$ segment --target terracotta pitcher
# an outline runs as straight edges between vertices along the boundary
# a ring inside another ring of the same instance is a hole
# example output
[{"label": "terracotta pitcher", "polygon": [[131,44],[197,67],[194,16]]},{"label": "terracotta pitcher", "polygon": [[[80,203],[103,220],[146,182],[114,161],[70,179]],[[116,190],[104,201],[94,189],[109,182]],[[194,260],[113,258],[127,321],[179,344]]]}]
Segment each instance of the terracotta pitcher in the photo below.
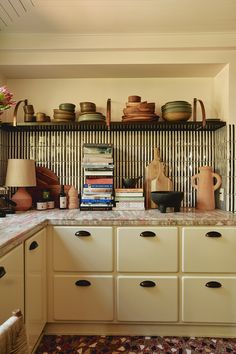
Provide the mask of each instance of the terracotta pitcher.
[{"label": "terracotta pitcher", "polygon": [[[220,187],[222,181],[221,176],[213,172],[211,166],[204,166],[199,168],[200,172],[200,173],[193,176],[192,179],[192,185],[197,191],[197,208],[201,210],[214,210],[215,208],[215,202],[214,191]],[[214,178],[216,179],[216,183],[214,185]]]}]

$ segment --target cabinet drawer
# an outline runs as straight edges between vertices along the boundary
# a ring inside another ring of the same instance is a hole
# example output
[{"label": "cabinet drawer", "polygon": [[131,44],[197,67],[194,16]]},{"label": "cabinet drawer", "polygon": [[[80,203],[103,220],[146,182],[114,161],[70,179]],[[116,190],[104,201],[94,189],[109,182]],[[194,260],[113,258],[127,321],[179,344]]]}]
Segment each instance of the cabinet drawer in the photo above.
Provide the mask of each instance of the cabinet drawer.
[{"label": "cabinet drawer", "polygon": [[[184,322],[191,322],[232,323],[236,323],[236,277],[183,277],[182,282],[182,318]],[[222,287],[212,287],[216,281]]]},{"label": "cabinet drawer", "polygon": [[212,272],[217,273],[236,272],[236,259],[235,255],[236,243],[236,228],[214,227],[191,227],[187,228],[183,228],[182,242],[183,252],[182,251],[183,261],[182,266],[184,272],[203,272],[207,273]]},{"label": "cabinet drawer", "polygon": [[1,274],[0,281],[0,323],[4,322],[7,319],[11,316],[13,310],[17,309],[19,308],[24,314],[24,258],[23,245],[20,245],[1,258],[0,259]]},{"label": "cabinet drawer", "polygon": [[[140,321],[173,322],[178,321],[178,281],[176,276],[163,277],[153,276],[149,277],[135,276],[119,276],[117,289],[118,293],[118,321]],[[151,284],[156,286],[150,287],[146,286],[152,282]]]},{"label": "cabinet drawer", "polygon": [[113,242],[112,227],[54,227],[53,234],[53,258],[54,270],[59,271],[113,271]]},{"label": "cabinet drawer", "polygon": [[117,244],[118,254],[117,259],[118,267],[118,271],[137,272],[178,272],[178,229],[174,227],[163,228],[159,227],[123,227],[117,229]]},{"label": "cabinet drawer", "polygon": [[113,280],[112,276],[91,276],[69,275],[54,275],[54,316],[55,320],[113,320]]}]

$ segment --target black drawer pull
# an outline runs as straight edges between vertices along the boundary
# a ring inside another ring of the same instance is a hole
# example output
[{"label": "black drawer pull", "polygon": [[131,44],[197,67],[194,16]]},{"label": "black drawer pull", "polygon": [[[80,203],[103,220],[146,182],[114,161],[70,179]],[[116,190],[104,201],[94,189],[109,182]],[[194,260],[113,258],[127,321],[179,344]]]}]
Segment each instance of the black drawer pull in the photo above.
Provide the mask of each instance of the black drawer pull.
[{"label": "black drawer pull", "polygon": [[29,249],[29,250],[33,250],[37,248],[39,246],[37,242],[35,241],[34,241],[30,244]]},{"label": "black drawer pull", "polygon": [[91,236],[91,233],[85,230],[79,230],[81,231],[77,231],[75,234],[75,236],[80,237],[86,237]]},{"label": "black drawer pull", "polygon": [[144,282],[143,280],[140,284],[140,286],[145,287],[155,287],[156,285],[156,283],[152,281],[146,280]]},{"label": "black drawer pull", "polygon": [[216,231],[211,231],[209,232],[208,232],[204,235],[207,237],[213,237],[217,238],[222,237],[222,234]]},{"label": "black drawer pull", "polygon": [[150,231],[144,231],[140,233],[140,236],[143,237],[155,237],[156,235],[154,232]]},{"label": "black drawer pull", "polygon": [[76,286],[83,286],[84,287],[89,286],[92,284],[87,280],[77,280],[75,283]]},{"label": "black drawer pull", "polygon": [[213,288],[218,288],[222,287],[221,283],[220,283],[216,281],[209,281],[211,282],[207,282],[205,285],[206,287]]},{"label": "black drawer pull", "polygon": [[0,278],[2,278],[6,273],[6,271],[4,267],[2,266],[0,266]]}]

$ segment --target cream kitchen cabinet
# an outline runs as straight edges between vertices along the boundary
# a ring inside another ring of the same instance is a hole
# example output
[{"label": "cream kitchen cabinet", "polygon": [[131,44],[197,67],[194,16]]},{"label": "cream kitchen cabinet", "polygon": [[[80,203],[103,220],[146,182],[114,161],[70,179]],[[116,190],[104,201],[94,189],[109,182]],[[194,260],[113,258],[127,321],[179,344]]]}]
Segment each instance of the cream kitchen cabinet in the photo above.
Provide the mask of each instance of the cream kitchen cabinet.
[{"label": "cream kitchen cabinet", "polygon": [[96,271],[96,272],[100,271],[111,272],[113,269],[113,242],[112,227],[67,227],[59,226],[53,228],[53,267],[55,271]]},{"label": "cream kitchen cabinet", "polygon": [[4,322],[7,319],[11,316],[13,310],[17,309],[21,309],[22,313],[24,313],[24,256],[23,245],[21,244],[2,257],[0,259],[0,316],[0,323]]},{"label": "cream kitchen cabinet", "polygon": [[56,320],[92,320],[109,321],[113,320],[113,277],[110,275],[83,275],[77,274],[75,275],[70,274],[66,275],[54,275],[54,316]]},{"label": "cream kitchen cabinet", "polygon": [[53,297],[53,320],[75,320],[82,321],[86,320],[97,321],[112,321],[114,317],[114,277],[113,273],[114,268],[113,251],[113,231],[112,227],[59,227],[53,227],[52,236],[52,249],[53,257],[51,278],[53,283],[52,287]]},{"label": "cream kitchen cabinet", "polygon": [[31,349],[34,347],[46,323],[47,319],[46,307],[47,303],[46,282],[46,229],[43,229],[25,241],[25,320],[28,342]]},{"label": "cream kitchen cabinet", "polygon": [[[167,273],[176,273],[178,270],[178,228],[174,227],[117,227],[117,270],[119,274],[117,278],[117,317],[118,321],[130,321],[137,322],[141,321],[156,322],[174,322],[178,320],[178,279],[177,275],[172,275]],[[161,277],[160,273],[166,273]],[[124,275],[123,273],[129,273],[129,275]]]},{"label": "cream kitchen cabinet", "polygon": [[117,271],[122,272],[178,272],[178,229],[175,227],[129,227],[121,227],[117,229]]},{"label": "cream kitchen cabinet", "polygon": [[91,332],[97,334],[107,332],[120,335],[130,333],[172,335],[194,335],[203,336],[216,335],[220,336],[235,335],[236,313],[236,267],[233,255],[235,247],[235,227],[208,227],[154,226],[150,225],[140,226],[127,226],[50,226],[48,255],[49,267],[48,281],[49,291],[48,321],[52,324],[53,330],[62,324],[78,325],[79,333]]},{"label": "cream kitchen cabinet", "polygon": [[235,255],[236,243],[236,228],[232,227],[185,227],[182,231],[182,268],[183,272],[182,283],[182,318],[183,322],[201,323],[236,323],[236,259]]},{"label": "cream kitchen cabinet", "polygon": [[133,321],[137,322],[141,321],[166,322],[178,321],[178,276],[156,276],[152,275],[142,276],[137,276],[133,275],[131,276],[118,276],[117,293],[117,317],[118,321]]},{"label": "cream kitchen cabinet", "polygon": [[183,289],[183,313],[182,317],[184,322],[188,322],[229,323],[236,323],[236,305],[235,301],[236,297],[236,277],[228,276],[213,276],[209,277],[203,276],[185,276],[182,281]]},{"label": "cream kitchen cabinet", "polygon": [[236,245],[236,228],[232,227],[184,227],[182,234],[182,268],[183,272],[204,273],[236,273],[236,259],[235,255]]}]

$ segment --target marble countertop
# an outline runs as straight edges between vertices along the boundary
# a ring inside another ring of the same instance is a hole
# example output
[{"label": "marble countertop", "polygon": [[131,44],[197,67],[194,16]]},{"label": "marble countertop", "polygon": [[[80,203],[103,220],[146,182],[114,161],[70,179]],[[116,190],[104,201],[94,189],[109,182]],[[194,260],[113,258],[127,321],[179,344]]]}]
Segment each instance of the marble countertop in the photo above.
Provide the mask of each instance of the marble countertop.
[{"label": "marble countertop", "polygon": [[64,210],[52,209],[54,210],[39,211],[33,210],[25,212],[8,215],[4,218],[0,218],[0,256],[4,255],[10,250],[21,243],[36,232],[48,225],[61,225],[74,226],[78,225],[97,226],[105,225],[108,226],[140,226],[144,225],[161,226],[213,226],[236,226],[236,214],[231,213],[219,210],[215,210],[210,212],[203,212],[193,209],[186,209],[176,213],[169,212],[163,213],[156,209],[141,211],[81,211],[77,209],[73,210]]}]

